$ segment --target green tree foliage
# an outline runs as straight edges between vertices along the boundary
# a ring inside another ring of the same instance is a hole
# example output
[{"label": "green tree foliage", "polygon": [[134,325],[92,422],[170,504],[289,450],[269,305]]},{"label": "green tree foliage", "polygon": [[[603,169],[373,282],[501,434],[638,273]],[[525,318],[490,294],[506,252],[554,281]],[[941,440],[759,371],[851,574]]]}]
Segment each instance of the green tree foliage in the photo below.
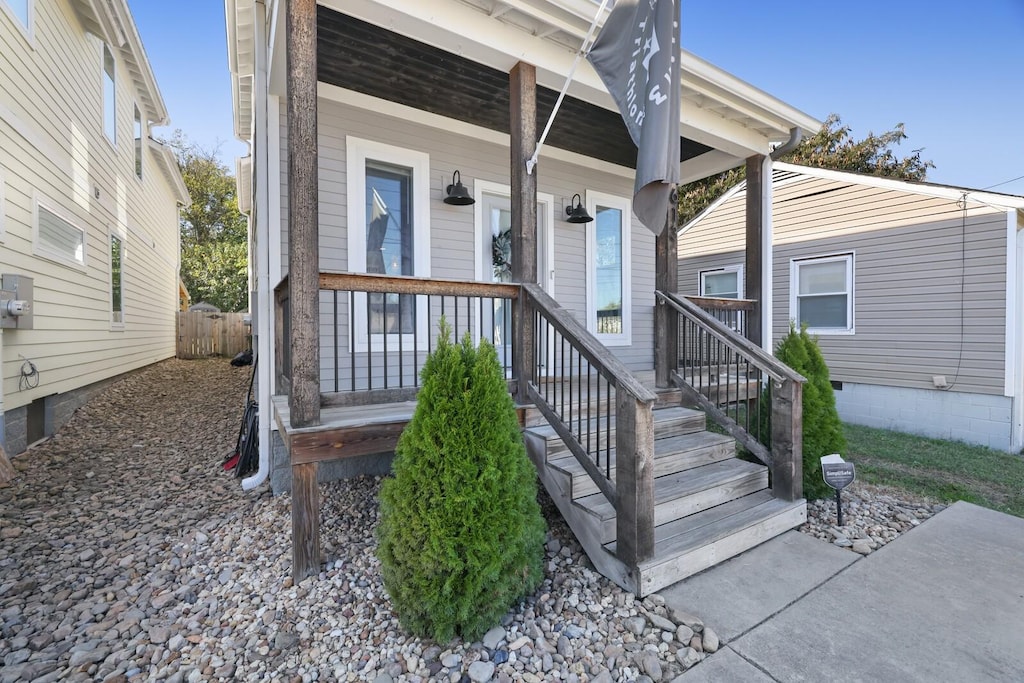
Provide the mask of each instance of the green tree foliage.
[{"label": "green tree foliage", "polygon": [[456,635],[475,640],[499,621],[513,603],[534,590],[541,582],[545,524],[536,499],[536,472],[525,451],[518,422],[494,348],[485,340],[475,349],[467,333],[460,344],[449,342],[450,328],[442,319],[439,343],[424,365],[416,410],[396,449],[393,478],[386,479],[380,493],[379,555],[385,585],[402,625],[412,633],[446,643]]},{"label": "green tree foliage", "polygon": [[[908,180],[924,181],[928,168],[934,168],[933,162],[921,159],[921,149],[912,150],[910,155],[900,158],[892,148],[908,138],[901,122],[893,130],[877,135],[871,132],[861,140],[854,139],[850,126],[843,125],[838,114],[831,114],[817,133],[804,139],[795,149],[782,157],[782,161],[815,167],[862,173]],[[716,199],[745,178],[745,167],[741,167],[682,186],[679,194],[679,225],[684,225],[706,208]]]},{"label": "green tree foliage", "polygon": [[[828,369],[816,340],[808,333],[805,325],[798,331],[791,322],[790,331],[776,346],[775,357],[805,377],[802,394],[803,412],[803,489],[805,498],[812,500],[830,496],[832,491],[823,480],[820,464],[820,457],[834,453],[845,453],[848,448],[835,405],[835,396],[830,382]],[[763,405],[770,405],[766,388],[762,401]],[[770,434],[770,429],[763,433]]]},{"label": "green tree foliage", "polygon": [[171,139],[165,142],[174,152],[193,203],[180,210],[181,260],[181,277],[194,302],[204,301],[215,305],[224,311],[246,310],[248,300],[247,253],[247,221],[238,210],[235,181],[226,166],[219,161],[216,150],[208,150],[189,140],[180,130],[176,130]]}]

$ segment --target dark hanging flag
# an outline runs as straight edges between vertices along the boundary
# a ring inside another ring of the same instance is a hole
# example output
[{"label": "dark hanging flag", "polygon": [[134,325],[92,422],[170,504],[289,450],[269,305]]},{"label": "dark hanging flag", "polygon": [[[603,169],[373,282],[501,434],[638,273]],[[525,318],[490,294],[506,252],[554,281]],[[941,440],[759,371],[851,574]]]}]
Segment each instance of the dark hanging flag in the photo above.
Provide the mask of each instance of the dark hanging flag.
[{"label": "dark hanging flag", "polygon": [[665,225],[672,186],[679,182],[680,148],[680,101],[679,14],[676,0],[617,0],[588,55],[588,59],[602,79],[619,108],[631,136],[638,149],[638,154],[633,203],[633,211],[643,223],[656,234],[660,234]]}]

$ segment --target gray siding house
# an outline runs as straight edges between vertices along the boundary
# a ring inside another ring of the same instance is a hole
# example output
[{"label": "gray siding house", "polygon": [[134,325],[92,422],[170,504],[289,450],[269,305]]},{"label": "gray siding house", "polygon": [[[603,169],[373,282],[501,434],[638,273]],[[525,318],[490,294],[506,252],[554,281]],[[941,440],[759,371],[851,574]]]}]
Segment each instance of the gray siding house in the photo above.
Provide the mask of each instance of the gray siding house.
[{"label": "gray siding house", "polygon": [[[839,415],[848,422],[968,442],[1016,452],[1024,446],[1024,384],[1021,313],[1024,198],[963,188],[897,180],[775,162],[771,187],[770,249],[767,257],[772,286],[764,303],[771,311],[771,344],[787,332],[791,321],[805,322],[818,337],[835,386]],[[679,290],[684,294],[743,298],[745,184],[739,184],[678,232]]]}]

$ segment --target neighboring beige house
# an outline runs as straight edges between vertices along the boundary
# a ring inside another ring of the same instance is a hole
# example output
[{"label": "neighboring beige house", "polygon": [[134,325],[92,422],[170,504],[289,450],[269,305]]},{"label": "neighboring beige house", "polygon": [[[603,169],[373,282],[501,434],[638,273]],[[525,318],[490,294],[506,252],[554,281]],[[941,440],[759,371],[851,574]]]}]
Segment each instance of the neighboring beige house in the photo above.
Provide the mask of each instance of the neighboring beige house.
[{"label": "neighboring beige house", "polygon": [[[1024,283],[1021,230],[1024,226],[1024,197],[775,163],[771,191],[770,301],[772,338],[776,343],[794,320],[806,322],[819,341],[831,374],[840,416],[849,422],[964,441],[1010,451],[1024,448],[1024,317],[1020,312]],[[743,298],[745,184],[739,184],[678,232],[680,293]]]},{"label": "neighboring beige house", "polygon": [[178,267],[178,205],[187,201],[187,193],[171,151],[150,138],[150,126],[168,124],[167,113],[125,0],[0,0],[0,199],[0,260],[4,297],[27,301],[27,315],[4,315],[0,336],[2,352],[2,390],[0,394],[0,431],[8,454],[18,454],[34,441],[54,433],[103,381],[174,355]]}]

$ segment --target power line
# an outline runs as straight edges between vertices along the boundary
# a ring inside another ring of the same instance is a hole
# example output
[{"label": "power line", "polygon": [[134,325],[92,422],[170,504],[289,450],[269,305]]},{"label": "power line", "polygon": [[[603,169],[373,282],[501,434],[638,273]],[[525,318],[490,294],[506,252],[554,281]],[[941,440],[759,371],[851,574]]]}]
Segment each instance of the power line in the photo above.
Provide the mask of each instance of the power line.
[{"label": "power line", "polygon": [[985,190],[997,187],[1011,183],[1020,180],[1024,179],[1024,174],[1015,178],[999,183],[983,188],[981,188]]}]

